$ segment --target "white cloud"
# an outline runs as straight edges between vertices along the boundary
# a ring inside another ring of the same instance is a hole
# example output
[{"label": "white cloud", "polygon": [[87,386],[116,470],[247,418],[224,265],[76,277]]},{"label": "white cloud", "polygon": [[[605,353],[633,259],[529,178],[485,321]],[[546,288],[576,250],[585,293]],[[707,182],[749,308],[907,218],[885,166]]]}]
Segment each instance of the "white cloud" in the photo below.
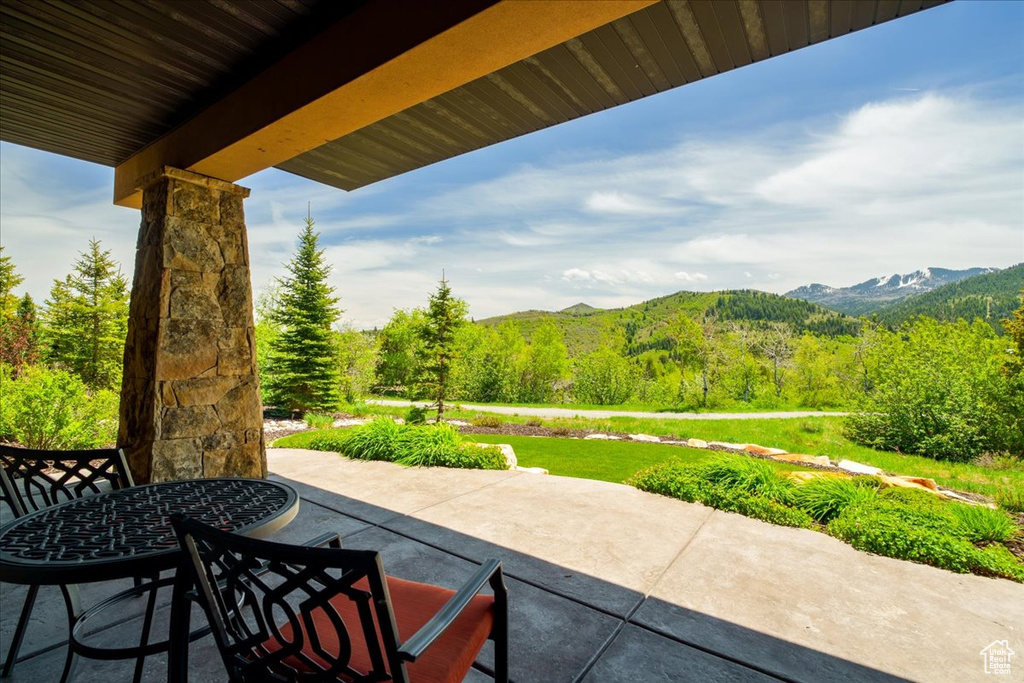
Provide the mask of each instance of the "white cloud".
[{"label": "white cloud", "polygon": [[706,274],[698,272],[690,273],[682,271],[677,271],[674,276],[680,280],[687,282],[704,282],[709,280],[709,278]]}]

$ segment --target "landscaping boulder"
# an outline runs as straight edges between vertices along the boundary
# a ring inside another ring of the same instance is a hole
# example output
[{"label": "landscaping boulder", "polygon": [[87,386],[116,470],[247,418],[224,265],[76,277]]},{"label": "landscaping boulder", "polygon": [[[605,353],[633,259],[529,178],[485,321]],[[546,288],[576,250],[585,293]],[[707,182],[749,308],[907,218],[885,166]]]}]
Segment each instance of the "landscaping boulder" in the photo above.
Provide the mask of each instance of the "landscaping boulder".
[{"label": "landscaping boulder", "polygon": [[858,474],[879,475],[883,473],[882,469],[848,460],[842,460],[838,463],[837,467],[844,470]]},{"label": "landscaping boulder", "polygon": [[689,438],[686,443],[688,447],[699,449],[707,449],[709,446],[708,442],[704,440],[693,438]]},{"label": "landscaping boulder", "polygon": [[[877,477],[882,483],[883,487],[892,487],[909,488],[923,490],[938,495],[942,495],[938,490],[938,488],[933,480],[915,477],[906,477],[881,475]],[[931,486],[921,483],[922,481],[926,482],[930,482]]]},{"label": "landscaping boulder", "polygon": [[767,456],[773,456],[788,453],[783,449],[765,447],[754,444],[747,444],[744,450],[752,455]]},{"label": "landscaping boulder", "polygon": [[712,441],[713,442],[709,442],[709,447],[722,449],[732,451],[744,451],[749,444],[742,444]]},{"label": "landscaping boulder", "polygon": [[827,467],[831,466],[830,459],[826,456],[819,456],[800,454],[781,453],[772,455],[772,459],[785,462],[804,463],[808,463]]},{"label": "landscaping boulder", "polygon": [[622,437],[614,435],[599,433],[594,434],[589,434],[584,437],[585,440],[621,440]]},{"label": "landscaping boulder", "polygon": [[629,437],[633,441],[658,443],[662,441],[659,437],[650,435],[642,434],[630,434]]}]

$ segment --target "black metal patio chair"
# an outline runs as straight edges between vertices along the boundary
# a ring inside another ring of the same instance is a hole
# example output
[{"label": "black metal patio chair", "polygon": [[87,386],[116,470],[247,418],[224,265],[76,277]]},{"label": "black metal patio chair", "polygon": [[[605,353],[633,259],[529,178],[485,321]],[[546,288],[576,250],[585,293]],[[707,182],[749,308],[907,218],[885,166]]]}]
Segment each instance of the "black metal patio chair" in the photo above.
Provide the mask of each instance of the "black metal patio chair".
[{"label": "black metal patio chair", "polygon": [[[0,445],[0,501],[7,509],[4,521],[64,502],[115,489],[131,487],[134,483],[124,453],[119,449],[59,451],[27,449]],[[13,670],[38,593],[39,585],[29,585],[24,603],[0,676],[6,678]]]},{"label": "black metal patio chair", "polygon": [[[508,621],[507,596],[499,560],[487,560],[458,591],[386,576],[379,552],[341,549],[339,537],[330,538],[330,547],[295,546],[230,534],[180,515],[172,518],[183,554],[183,564],[213,630],[216,642],[231,681],[343,681],[355,683],[390,680],[400,683],[455,683],[463,680],[487,640],[494,641],[494,680],[504,683],[508,681]],[[479,594],[488,583],[494,595]]]}]

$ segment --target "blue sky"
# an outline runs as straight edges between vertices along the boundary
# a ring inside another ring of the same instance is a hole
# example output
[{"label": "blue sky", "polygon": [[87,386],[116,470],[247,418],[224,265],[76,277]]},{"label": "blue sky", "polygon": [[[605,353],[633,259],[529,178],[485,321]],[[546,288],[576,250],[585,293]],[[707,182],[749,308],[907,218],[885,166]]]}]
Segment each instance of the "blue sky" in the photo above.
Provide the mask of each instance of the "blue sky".
[{"label": "blue sky", "polygon": [[[347,194],[273,169],[238,182],[253,189],[246,206],[256,294],[282,273],[310,202],[347,323],[360,328],[384,324],[394,309],[423,305],[443,271],[477,318],[530,308],[557,309],[582,301],[601,307],[621,306],[677,291],[748,287],[781,293],[812,281],[843,287],[878,275],[929,267],[1004,267],[1024,261],[1024,3],[960,1],[472,153]],[[24,288],[41,301],[92,237],[99,238],[131,274],[139,212],[111,205],[113,170],[4,143],[0,148],[0,241],[26,278]]]}]

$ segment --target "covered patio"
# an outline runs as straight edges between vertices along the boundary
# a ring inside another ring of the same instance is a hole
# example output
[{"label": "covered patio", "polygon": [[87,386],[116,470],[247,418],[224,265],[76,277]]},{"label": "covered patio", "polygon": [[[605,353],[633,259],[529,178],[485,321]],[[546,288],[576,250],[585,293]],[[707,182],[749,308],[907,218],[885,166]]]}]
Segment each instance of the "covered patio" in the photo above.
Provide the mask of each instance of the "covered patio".
[{"label": "covered patio", "polygon": [[[456,588],[488,556],[503,559],[511,603],[511,675],[513,681],[870,681],[911,680],[956,682],[981,678],[980,649],[1024,624],[1024,602],[1020,585],[865,554],[823,534],[777,526],[603,482],[509,472],[405,468],[387,463],[346,460],[328,452],[269,450],[270,477],[295,487],[302,495],[298,517],[274,538],[297,544],[328,530],[342,535],[346,547],[381,550],[387,571],[403,577]],[[11,682],[49,680],[63,664],[64,608],[56,588],[44,588]],[[191,647],[190,681],[223,681],[224,669],[210,637]],[[95,636],[95,642],[112,645],[135,637],[144,599],[118,613]],[[130,679],[133,662],[80,661],[75,681],[100,683]],[[490,653],[486,648],[467,681],[489,681]],[[146,679],[162,680],[166,660],[161,655],[147,660]],[[9,640],[18,611],[4,609],[1,634]],[[5,587],[5,603],[21,589]],[[96,597],[111,588],[91,588]]]},{"label": "covered patio", "polygon": [[[786,529],[610,484],[520,473],[423,470],[341,460],[333,454],[267,450],[263,435],[244,206],[248,190],[234,183],[271,166],[347,191],[471,151],[942,4],[943,0],[725,0],[718,2],[675,0],[459,0],[435,4],[411,0],[91,3],[6,0],[0,7],[3,70],[0,127],[2,140],[111,166],[114,203],[141,211],[121,395],[119,446],[125,449],[136,483],[230,476],[275,478],[301,491],[300,515],[275,538],[298,543],[326,531],[341,533],[347,547],[381,550],[389,573],[454,587],[487,556],[504,560],[512,597],[512,676],[515,681],[738,680],[966,680],[981,671],[978,651],[1024,621],[1020,586],[866,555],[821,534]],[[43,589],[12,681],[53,680],[64,659],[65,617],[57,590]],[[191,681],[223,681],[223,668],[208,638],[191,647]],[[103,682],[129,677],[132,663],[83,660],[74,680]],[[98,642],[130,635],[139,616],[127,610],[95,632]],[[18,610],[3,609],[0,650],[6,651]],[[167,662],[159,655],[147,661],[147,677],[161,679]],[[488,680],[488,650],[468,680]],[[21,587],[3,585],[4,604],[19,604]],[[86,586],[85,600],[109,594],[110,586]]]}]

